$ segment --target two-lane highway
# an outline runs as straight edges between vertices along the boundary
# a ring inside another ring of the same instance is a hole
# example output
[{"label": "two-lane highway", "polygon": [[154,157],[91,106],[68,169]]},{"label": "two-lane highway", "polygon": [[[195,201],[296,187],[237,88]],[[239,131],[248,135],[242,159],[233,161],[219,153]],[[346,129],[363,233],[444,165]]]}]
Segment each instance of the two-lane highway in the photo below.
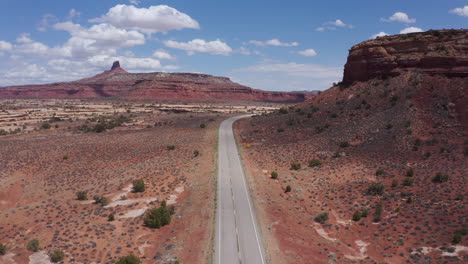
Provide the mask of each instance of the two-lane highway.
[{"label": "two-lane highway", "polygon": [[218,163],[218,187],[215,243],[214,258],[215,264],[266,264],[264,251],[255,215],[239,155],[233,133],[232,124],[237,120],[248,116],[240,116],[227,119],[222,122],[219,130]]}]

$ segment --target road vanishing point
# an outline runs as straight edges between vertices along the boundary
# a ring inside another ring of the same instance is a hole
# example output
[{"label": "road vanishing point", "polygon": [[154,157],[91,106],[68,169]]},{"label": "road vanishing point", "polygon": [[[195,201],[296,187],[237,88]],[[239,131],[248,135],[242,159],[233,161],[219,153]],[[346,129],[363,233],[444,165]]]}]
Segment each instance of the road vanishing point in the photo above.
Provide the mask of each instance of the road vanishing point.
[{"label": "road vanishing point", "polygon": [[233,122],[250,115],[243,116],[233,117],[223,121],[220,126],[219,133],[218,156],[218,174],[217,197],[217,204],[214,261],[215,264],[265,264],[265,253],[262,242],[247,184],[233,132]]}]

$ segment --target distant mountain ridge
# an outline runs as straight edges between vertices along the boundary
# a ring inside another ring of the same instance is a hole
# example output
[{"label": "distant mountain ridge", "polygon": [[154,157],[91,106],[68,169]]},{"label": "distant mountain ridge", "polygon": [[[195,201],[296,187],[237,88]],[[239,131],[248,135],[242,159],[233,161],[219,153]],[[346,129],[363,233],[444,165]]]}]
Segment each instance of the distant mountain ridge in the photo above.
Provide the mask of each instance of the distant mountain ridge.
[{"label": "distant mountain ridge", "polygon": [[70,82],[57,83],[40,85],[31,85],[0,87],[0,98],[107,98],[112,97],[126,99],[181,101],[249,101],[291,103],[304,101],[306,97],[304,93],[296,92],[278,92],[258,90],[232,82],[229,78],[195,73],[167,73],[163,72],[145,73],[129,73],[122,68],[117,60],[109,70],[92,77]]}]

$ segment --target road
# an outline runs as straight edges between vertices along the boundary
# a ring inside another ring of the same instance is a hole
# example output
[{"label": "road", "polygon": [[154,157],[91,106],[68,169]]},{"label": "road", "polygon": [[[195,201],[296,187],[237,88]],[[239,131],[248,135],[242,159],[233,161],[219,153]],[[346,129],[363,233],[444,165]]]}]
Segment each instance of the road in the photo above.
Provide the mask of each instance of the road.
[{"label": "road", "polygon": [[230,118],[221,123],[219,131],[218,160],[218,187],[216,225],[216,234],[214,256],[215,264],[265,264],[265,255],[255,215],[239,155],[233,133],[232,126],[235,121],[249,115]]}]

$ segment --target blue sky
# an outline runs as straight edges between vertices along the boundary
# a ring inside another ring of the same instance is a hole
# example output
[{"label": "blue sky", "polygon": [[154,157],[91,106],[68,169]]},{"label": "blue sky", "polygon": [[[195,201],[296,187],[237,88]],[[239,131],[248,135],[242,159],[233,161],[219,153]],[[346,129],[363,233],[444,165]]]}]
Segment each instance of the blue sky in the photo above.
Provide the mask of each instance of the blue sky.
[{"label": "blue sky", "polygon": [[0,5],[0,68],[0,85],[12,85],[34,83],[44,83],[73,80],[94,75],[109,68],[114,60],[120,60],[122,67],[131,72],[167,71],[172,72],[200,72],[229,77],[236,82],[256,88],[267,90],[322,90],[328,88],[332,82],[340,80],[349,48],[353,45],[371,38],[377,34],[396,34],[445,28],[468,28],[468,0],[400,0],[386,1],[364,0],[292,0],[288,1],[268,0],[242,0],[230,1],[208,0],[85,0],[75,1],[51,0],[1,0]]}]

